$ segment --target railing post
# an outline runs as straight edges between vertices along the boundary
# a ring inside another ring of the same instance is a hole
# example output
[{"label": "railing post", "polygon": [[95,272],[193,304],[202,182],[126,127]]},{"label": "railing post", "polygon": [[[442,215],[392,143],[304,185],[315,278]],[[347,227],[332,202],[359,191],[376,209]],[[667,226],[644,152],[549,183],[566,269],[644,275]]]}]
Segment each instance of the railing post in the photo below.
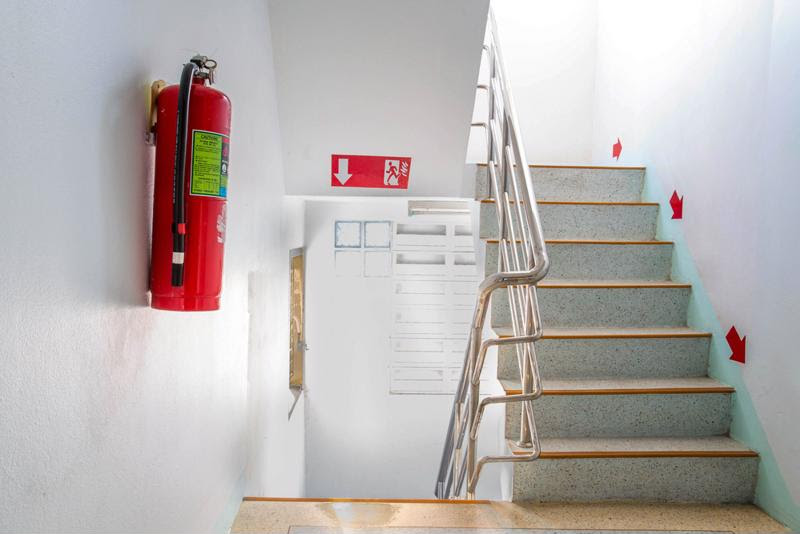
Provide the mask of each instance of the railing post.
[{"label": "railing post", "polygon": [[[487,180],[489,187],[489,194],[492,195],[492,183],[489,177],[489,167],[492,163],[493,145],[494,140],[492,134],[491,121],[493,116],[494,104],[494,96],[492,82],[495,75],[495,69],[494,48],[491,43],[487,48],[488,75],[489,77],[487,95],[487,111],[488,117],[486,122],[487,140]],[[498,191],[493,192],[496,199],[499,195]],[[492,35],[490,43],[494,42],[494,35]]]},{"label": "railing post", "polygon": [[[523,367],[521,375],[521,388],[523,396],[533,393],[533,377],[531,372],[530,348],[525,345],[522,361]],[[526,405],[529,403],[521,403],[520,418],[520,434],[519,439],[516,443],[518,447],[529,448],[532,446],[532,438],[531,429],[528,423],[528,418],[526,415]]]},{"label": "railing post", "polygon": [[[469,418],[467,429],[468,431],[467,436],[468,440],[467,451],[467,466],[466,471],[467,499],[475,499],[474,489],[470,489],[470,482],[475,474],[477,458],[477,435],[474,436],[472,431],[476,422],[480,392],[480,380],[475,385],[471,379],[469,385],[470,389],[468,398]],[[471,336],[472,340],[470,348],[471,372],[469,376],[472,377],[474,372],[479,372],[475,367],[477,363],[479,349],[480,351],[481,328],[475,328],[472,332]]]},{"label": "railing post", "polygon": [[[490,43],[484,46],[489,64],[489,84],[478,86],[482,89],[488,88],[488,122],[472,124],[487,127],[487,178],[496,203],[499,234],[498,253],[498,272],[486,277],[480,288],[461,375],[448,428],[435,492],[440,497],[474,499],[481,469],[486,463],[531,461],[539,457],[539,443],[533,418],[533,401],[541,392],[541,380],[536,364],[536,356],[533,344],[542,334],[538,305],[535,292],[536,284],[546,275],[549,264],[525,154],[519,135],[518,124],[495,31],[495,22],[490,10]],[[493,292],[502,288],[508,291],[514,345],[517,351],[522,391],[520,395],[505,395],[480,399],[480,373],[483,366],[485,353],[481,353],[483,328]],[[501,456],[485,456],[478,459],[477,444],[481,414],[487,404],[521,402],[520,436],[516,443],[530,451]],[[519,226],[519,236],[514,226]],[[522,258],[518,252],[523,247]],[[464,483],[467,491],[461,491]]]},{"label": "railing post", "polygon": [[458,403],[456,406],[454,433],[454,447],[452,465],[453,477],[452,475],[453,484],[451,491],[451,498],[457,499],[460,494],[460,489],[458,486],[458,479],[460,471],[461,457],[461,447],[458,441],[462,428],[462,403]]}]

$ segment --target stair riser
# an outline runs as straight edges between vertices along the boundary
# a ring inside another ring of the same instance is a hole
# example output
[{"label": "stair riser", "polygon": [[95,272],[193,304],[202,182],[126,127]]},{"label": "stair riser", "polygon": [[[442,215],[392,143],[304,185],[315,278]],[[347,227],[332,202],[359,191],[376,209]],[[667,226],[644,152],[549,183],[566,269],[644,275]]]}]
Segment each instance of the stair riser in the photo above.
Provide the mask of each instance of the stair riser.
[{"label": "stair riser", "polygon": [[739,458],[712,457],[708,458],[621,458],[573,459],[541,459],[531,462],[513,464],[513,501],[563,502],[584,502],[621,500],[712,503],[747,503],[753,500],[758,467],[758,458],[752,457]]},{"label": "stair riser", "polygon": [[[730,393],[711,393],[691,394],[675,393],[668,394],[580,395],[545,395],[534,401],[534,413],[537,431],[541,437],[561,438],[638,436],[661,437],[725,435],[728,431],[730,423]],[[513,403],[506,406],[506,438],[519,439],[520,404]]]},{"label": "stair riser", "polygon": [[[658,205],[598,205],[566,204],[539,204],[538,208],[544,235],[548,239],[595,239],[618,240],[651,240],[655,238],[658,210]],[[497,238],[499,234],[495,203],[481,203],[480,226],[480,238]],[[512,220],[516,223],[516,215],[512,215]],[[512,206],[512,214],[516,212]]]},{"label": "stair riser", "polygon": [[[590,169],[568,168],[548,168],[532,167],[530,171],[537,200],[579,201],[636,202],[640,200],[643,187],[644,169]],[[487,174],[485,166],[476,166],[476,199],[487,198]]]},{"label": "stair riser", "polygon": [[[541,376],[545,379],[578,379],[673,378],[706,376],[710,338],[706,337],[691,338],[616,338],[594,339],[542,339],[535,344],[538,365]],[[498,363],[498,378],[519,380],[516,352],[511,345],[499,348]]]},{"label": "stair riser", "polygon": [[[589,288],[551,287],[538,289],[538,299],[543,326],[548,328],[563,327],[627,327],[686,326],[687,309],[691,288],[678,287]],[[507,290],[496,290],[492,297],[492,327],[511,326]]]},{"label": "stair riser", "polygon": [[[673,245],[612,245],[590,244],[567,244],[549,243],[547,249],[550,260],[549,280],[561,279],[584,280],[645,280],[656,281],[669,280]],[[497,273],[499,247],[498,243],[486,243],[486,273]]]}]

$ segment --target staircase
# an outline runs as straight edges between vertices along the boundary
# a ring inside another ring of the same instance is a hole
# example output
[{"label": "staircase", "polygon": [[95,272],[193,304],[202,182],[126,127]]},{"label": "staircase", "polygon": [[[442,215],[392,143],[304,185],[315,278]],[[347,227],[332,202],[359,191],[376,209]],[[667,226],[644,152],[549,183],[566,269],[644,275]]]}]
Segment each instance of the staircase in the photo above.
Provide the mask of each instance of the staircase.
[{"label": "staircase", "polygon": [[[707,376],[710,334],[687,327],[687,309],[692,286],[670,279],[673,243],[655,240],[658,205],[641,202],[645,168],[530,166],[530,170],[551,265],[547,278],[538,284],[538,298],[544,332],[535,346],[543,393],[532,405],[541,447],[539,459],[513,464],[512,501],[579,502],[622,500],[712,503],[744,503],[753,501],[758,465],[757,454],[729,437],[732,388]],[[494,199],[481,197],[488,191],[486,167],[478,166],[476,195],[480,203],[480,235],[486,246],[486,275],[498,271],[498,228]],[[508,396],[522,393],[518,360],[513,346],[499,346],[497,376]],[[507,291],[495,291],[491,304],[491,328],[499,338],[511,336],[512,326]],[[520,434],[520,402],[506,405],[505,432],[511,454],[528,453],[513,444]]]}]

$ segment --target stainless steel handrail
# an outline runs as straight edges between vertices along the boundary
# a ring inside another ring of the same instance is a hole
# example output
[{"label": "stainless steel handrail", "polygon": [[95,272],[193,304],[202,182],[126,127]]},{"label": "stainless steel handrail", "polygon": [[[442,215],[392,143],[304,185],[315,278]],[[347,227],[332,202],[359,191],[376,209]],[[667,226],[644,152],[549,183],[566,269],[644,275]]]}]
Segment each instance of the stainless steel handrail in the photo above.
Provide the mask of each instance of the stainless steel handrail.
[{"label": "stainless steel handrail", "polygon": [[[519,125],[499,46],[494,16],[490,10],[488,18],[487,42],[484,46],[489,72],[489,83],[477,85],[488,95],[488,116],[486,121],[471,124],[486,129],[487,147],[487,171],[490,193],[495,200],[498,230],[498,271],[486,277],[480,285],[459,384],[456,391],[435,488],[436,498],[473,498],[482,469],[487,463],[531,461],[539,457],[540,450],[533,412],[533,401],[541,395],[542,389],[533,343],[541,337],[542,331],[536,286],[548,271],[549,263],[530,173],[519,129]],[[522,403],[520,437],[516,445],[523,450],[511,455],[477,457],[477,442],[480,424],[485,410],[490,404]],[[521,387],[521,394],[480,397],[480,378],[487,351],[491,346],[513,345],[516,351]],[[488,306],[495,290],[506,287],[510,309],[512,332],[511,337],[482,339]]]}]

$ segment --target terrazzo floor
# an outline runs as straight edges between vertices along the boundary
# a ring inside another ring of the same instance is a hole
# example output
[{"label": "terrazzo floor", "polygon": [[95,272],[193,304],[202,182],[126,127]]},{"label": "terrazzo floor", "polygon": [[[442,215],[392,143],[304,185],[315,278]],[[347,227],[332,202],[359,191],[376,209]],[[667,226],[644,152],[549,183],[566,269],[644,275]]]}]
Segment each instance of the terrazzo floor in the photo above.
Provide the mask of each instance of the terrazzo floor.
[{"label": "terrazzo floor", "polygon": [[[588,534],[598,531],[584,530],[558,530],[505,528],[499,529],[480,529],[460,528],[394,527],[381,527],[361,529],[357,528],[325,527],[290,527],[289,534]],[[604,530],[603,534],[648,534],[659,533],[664,534],[665,531],[627,531],[616,530],[612,531]],[[720,534],[719,531],[666,531],[670,534]]]},{"label": "terrazzo floor", "polygon": [[354,534],[440,534],[452,532],[461,534],[576,534],[581,531],[603,531],[607,534],[622,532],[630,534],[652,531],[665,532],[733,532],[787,532],[785,528],[753,505],[644,504],[635,503],[543,504],[479,501],[470,504],[426,502],[358,502],[327,500],[247,501],[243,502],[231,529],[231,533]]}]

